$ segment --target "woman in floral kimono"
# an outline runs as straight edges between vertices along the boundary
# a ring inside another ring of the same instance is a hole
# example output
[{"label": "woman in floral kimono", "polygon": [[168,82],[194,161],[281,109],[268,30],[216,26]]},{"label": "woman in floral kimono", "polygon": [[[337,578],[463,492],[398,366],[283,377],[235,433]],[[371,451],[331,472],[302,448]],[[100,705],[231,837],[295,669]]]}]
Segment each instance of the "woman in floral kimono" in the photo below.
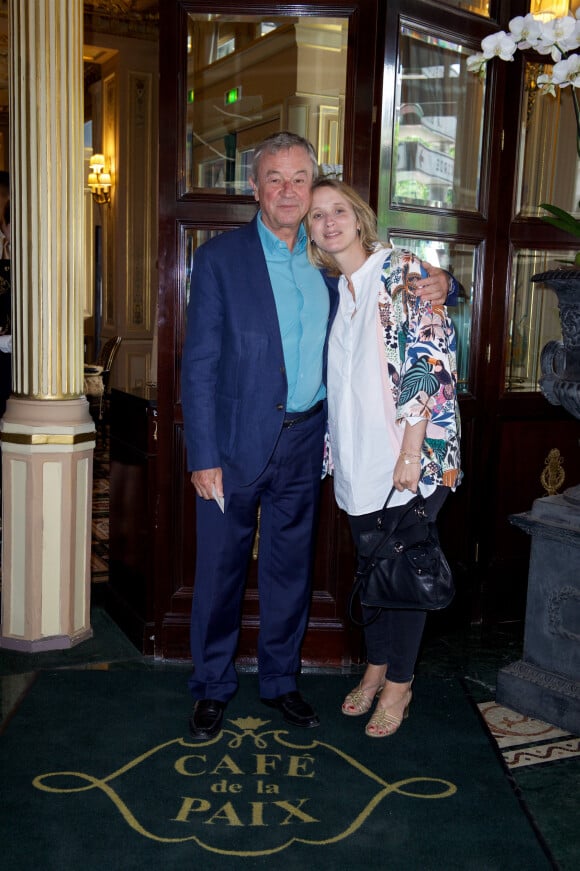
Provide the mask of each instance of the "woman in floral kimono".
[{"label": "woman in floral kimono", "polygon": [[[456,393],[455,332],[445,307],[421,300],[414,292],[414,286],[427,274],[420,261],[410,253],[380,244],[376,229],[376,216],[353,189],[331,178],[314,182],[311,208],[307,220],[311,262],[339,278],[339,306],[329,336],[327,373],[329,461],[338,506],[347,513],[356,546],[362,533],[374,529],[390,489],[396,487],[387,510],[394,519],[419,490],[425,498],[429,517],[434,520],[450,489],[454,489],[460,480],[459,419]],[[360,684],[345,697],[341,710],[347,717],[368,714],[376,698],[376,706],[365,730],[369,737],[382,738],[393,734],[406,716],[412,695],[411,685],[426,618],[424,611],[382,609],[378,618],[365,627],[368,665]],[[365,620],[374,612],[362,607]]]}]

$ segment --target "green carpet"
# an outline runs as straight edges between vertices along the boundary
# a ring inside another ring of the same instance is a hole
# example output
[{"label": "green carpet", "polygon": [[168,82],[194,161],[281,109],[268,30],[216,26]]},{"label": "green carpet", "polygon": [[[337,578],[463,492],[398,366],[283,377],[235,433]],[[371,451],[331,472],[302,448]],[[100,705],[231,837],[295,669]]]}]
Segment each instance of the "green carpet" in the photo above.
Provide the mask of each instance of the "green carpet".
[{"label": "green carpet", "polygon": [[0,676],[60,668],[66,668],[142,658],[142,654],[122,633],[106,612],[101,608],[96,607],[91,609],[91,626],[93,630],[93,637],[73,647],[63,650],[47,651],[30,653],[0,648]]},{"label": "green carpet", "polygon": [[146,871],[159,868],[250,869],[368,869],[514,871],[553,868],[510,785],[474,709],[457,680],[418,677],[410,717],[392,739],[374,740],[364,737],[364,719],[342,717],[338,706],[354,679],[340,676],[303,676],[300,689],[318,706],[323,725],[314,731],[288,727],[276,713],[258,702],[256,675],[242,674],[240,692],[227,708],[223,734],[209,743],[192,742],[186,730],[190,707],[183,670],[41,672],[0,738],[0,839],[3,867],[14,869]]}]

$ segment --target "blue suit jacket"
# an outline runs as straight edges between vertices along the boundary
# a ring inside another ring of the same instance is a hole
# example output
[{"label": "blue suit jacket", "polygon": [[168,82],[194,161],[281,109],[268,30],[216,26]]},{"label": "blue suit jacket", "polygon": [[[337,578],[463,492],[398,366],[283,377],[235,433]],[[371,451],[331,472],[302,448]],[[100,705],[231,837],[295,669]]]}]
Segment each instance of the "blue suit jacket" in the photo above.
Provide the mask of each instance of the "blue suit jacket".
[{"label": "blue suit jacket", "polygon": [[[275,302],[265,258],[257,230],[257,216],[249,224],[208,241],[195,252],[192,272],[191,293],[187,311],[187,327],[182,360],[182,401],[189,470],[223,467],[242,486],[255,481],[265,468],[271,457],[282,427],[287,402],[287,386],[281,337]],[[330,297],[329,327],[338,306],[337,280],[325,277]]]}]

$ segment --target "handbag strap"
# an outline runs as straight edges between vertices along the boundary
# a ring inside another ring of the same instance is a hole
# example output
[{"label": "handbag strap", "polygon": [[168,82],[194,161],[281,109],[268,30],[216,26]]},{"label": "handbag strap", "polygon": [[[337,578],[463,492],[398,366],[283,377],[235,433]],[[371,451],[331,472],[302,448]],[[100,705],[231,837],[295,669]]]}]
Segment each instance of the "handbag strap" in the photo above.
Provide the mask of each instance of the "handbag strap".
[{"label": "handbag strap", "polygon": [[[394,524],[391,529],[385,528],[385,534],[389,536],[394,534],[401,525],[406,517],[413,511],[417,512],[418,516],[426,518],[425,507],[425,500],[421,493],[418,491],[414,498],[409,501],[405,506],[406,510],[402,513]],[[396,489],[393,485],[381,510],[381,514],[377,520],[377,529],[383,529],[384,522],[386,519],[386,513],[388,505]]]},{"label": "handbag strap", "polygon": [[355,617],[353,612],[355,600],[363,579],[363,574],[357,572],[355,575],[355,579],[349,598],[349,607],[348,609],[349,617],[354,624],[362,627],[366,627],[373,623],[378,617],[382,609],[377,607],[374,614],[366,621],[360,621]]},{"label": "handbag strap", "polygon": [[[411,512],[416,511],[422,520],[426,518],[424,497],[418,492],[417,495],[404,506],[406,509],[391,527],[384,528],[384,533],[368,556],[365,569],[357,571],[357,575],[364,574],[366,570],[374,558],[375,554],[390,537],[394,535],[405,519]],[[377,520],[377,529],[382,531],[388,504],[395,490],[393,486],[383,506],[381,514]]]},{"label": "handbag strap", "polygon": [[[405,510],[391,529],[386,528],[383,534],[367,558],[364,568],[357,568],[349,599],[349,616],[353,623],[360,626],[368,626],[377,619],[381,609],[377,607],[375,615],[365,622],[360,622],[353,616],[353,605],[357,594],[362,583],[363,578],[368,571],[376,554],[383,545],[396,531],[407,516],[415,510],[422,512],[423,518],[426,518],[424,507],[425,503],[424,497],[419,493],[407,504]],[[390,491],[383,506],[381,514],[377,520],[377,528],[382,530],[386,511],[396,488],[393,486]]]},{"label": "handbag strap", "polygon": [[394,485],[393,485],[386,499],[382,509],[383,513],[386,510],[391,499],[394,494],[396,489]]}]

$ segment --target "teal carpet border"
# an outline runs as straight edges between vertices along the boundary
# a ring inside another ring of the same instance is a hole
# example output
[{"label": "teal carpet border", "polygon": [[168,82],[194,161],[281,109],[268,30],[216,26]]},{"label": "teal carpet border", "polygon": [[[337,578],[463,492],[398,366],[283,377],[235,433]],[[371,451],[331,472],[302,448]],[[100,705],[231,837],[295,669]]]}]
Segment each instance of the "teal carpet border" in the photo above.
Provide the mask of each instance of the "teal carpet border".
[{"label": "teal carpet border", "polygon": [[349,676],[303,675],[300,686],[305,696],[316,704],[323,724],[313,731],[292,728],[259,702],[256,675],[240,675],[240,691],[227,708],[223,732],[211,742],[193,742],[186,731],[190,707],[184,671],[62,671],[40,673],[0,738],[0,758],[2,762],[0,834],[3,862],[19,871],[118,868],[127,871],[179,867],[202,867],[208,871],[275,868],[300,869],[378,868],[479,871],[536,871],[555,867],[523,811],[473,707],[457,679],[417,677],[410,716],[396,735],[383,741],[364,737],[364,718],[342,717],[339,703],[354,681]]}]

